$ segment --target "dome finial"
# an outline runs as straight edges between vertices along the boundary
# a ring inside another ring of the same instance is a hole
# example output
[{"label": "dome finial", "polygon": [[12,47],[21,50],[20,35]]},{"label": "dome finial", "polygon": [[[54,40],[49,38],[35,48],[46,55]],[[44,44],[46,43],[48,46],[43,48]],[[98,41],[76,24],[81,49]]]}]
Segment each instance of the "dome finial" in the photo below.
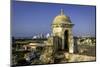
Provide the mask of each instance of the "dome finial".
[{"label": "dome finial", "polygon": [[64,15],[64,13],[63,9],[61,9],[61,13],[59,14]]}]

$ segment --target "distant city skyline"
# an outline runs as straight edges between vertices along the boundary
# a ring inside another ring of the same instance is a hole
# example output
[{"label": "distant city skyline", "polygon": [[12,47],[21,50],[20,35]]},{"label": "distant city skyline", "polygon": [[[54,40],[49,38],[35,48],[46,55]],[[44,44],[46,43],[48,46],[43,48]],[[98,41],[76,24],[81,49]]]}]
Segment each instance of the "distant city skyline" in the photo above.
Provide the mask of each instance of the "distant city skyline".
[{"label": "distant city skyline", "polygon": [[95,36],[95,23],[96,25],[95,19],[96,21],[95,17],[96,9],[95,11],[96,7],[94,6],[85,6],[79,5],[65,4],[61,4],[47,3],[31,2],[14,1],[13,1],[11,6],[12,8],[12,16],[11,14],[12,19],[11,26],[12,26],[11,28],[11,32],[12,36],[17,37],[28,37],[33,36],[40,33],[46,34],[47,33],[51,33],[51,25],[55,16],[59,15],[60,11],[60,9],[63,9],[64,10],[64,14],[67,16],[69,16],[73,24],[75,24],[75,26],[73,28],[73,35],[76,36],[87,35],[91,36]]}]

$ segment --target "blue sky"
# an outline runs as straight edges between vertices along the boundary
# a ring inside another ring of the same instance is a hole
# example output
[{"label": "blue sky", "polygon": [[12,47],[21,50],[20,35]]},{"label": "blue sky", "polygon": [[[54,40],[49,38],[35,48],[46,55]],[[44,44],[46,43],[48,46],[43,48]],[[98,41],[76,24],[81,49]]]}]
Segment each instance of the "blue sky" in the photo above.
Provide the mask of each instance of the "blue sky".
[{"label": "blue sky", "polygon": [[53,4],[47,3],[43,3],[31,2],[13,1],[11,7],[12,7],[11,12],[12,16],[11,14],[12,19],[11,26],[12,26],[11,29],[12,36],[19,37],[33,36],[34,35],[40,33],[47,33],[51,32],[51,25],[54,18],[56,16],[60,13],[60,9],[63,9],[64,10],[64,14],[67,16],[69,16],[73,24],[75,24],[75,26],[73,28],[73,35],[76,36],[85,35],[89,34],[91,36],[95,36],[95,15],[96,9],[95,11],[95,6],[83,6],[79,5],[63,4],[57,4],[51,3]]}]

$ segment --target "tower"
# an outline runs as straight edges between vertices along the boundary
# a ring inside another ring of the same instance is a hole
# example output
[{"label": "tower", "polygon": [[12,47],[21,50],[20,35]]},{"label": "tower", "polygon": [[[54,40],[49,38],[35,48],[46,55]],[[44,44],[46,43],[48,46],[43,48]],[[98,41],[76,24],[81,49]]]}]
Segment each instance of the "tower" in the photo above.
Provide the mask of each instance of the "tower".
[{"label": "tower", "polygon": [[72,30],[74,23],[73,25],[70,19],[70,17],[66,16],[64,13],[63,9],[61,9],[60,14],[55,17],[52,24],[52,33],[54,38],[53,39],[53,45],[55,45],[57,50],[64,50],[70,53],[73,53],[74,51],[74,43],[73,39]]}]

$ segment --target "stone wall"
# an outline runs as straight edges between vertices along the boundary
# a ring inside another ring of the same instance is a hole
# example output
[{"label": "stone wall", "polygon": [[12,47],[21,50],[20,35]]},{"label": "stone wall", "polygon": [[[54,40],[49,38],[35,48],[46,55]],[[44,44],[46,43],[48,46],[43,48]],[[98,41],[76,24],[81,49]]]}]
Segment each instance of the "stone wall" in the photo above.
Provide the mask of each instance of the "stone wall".
[{"label": "stone wall", "polygon": [[54,63],[54,59],[55,49],[53,43],[53,38],[51,37],[49,38],[48,39],[46,43],[46,46],[44,47],[41,55],[39,59],[41,62],[41,64],[47,64]]}]

